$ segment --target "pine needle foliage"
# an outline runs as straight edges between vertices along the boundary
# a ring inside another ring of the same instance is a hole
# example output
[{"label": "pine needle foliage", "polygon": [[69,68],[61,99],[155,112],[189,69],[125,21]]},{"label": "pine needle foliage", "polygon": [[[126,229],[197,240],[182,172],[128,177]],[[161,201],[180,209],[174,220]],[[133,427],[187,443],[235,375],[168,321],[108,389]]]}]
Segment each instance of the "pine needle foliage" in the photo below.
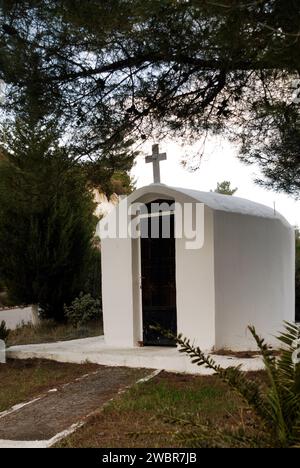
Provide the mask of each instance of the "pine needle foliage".
[{"label": "pine needle foliage", "polygon": [[92,244],[97,220],[94,214],[95,206],[92,193],[88,190],[86,179],[80,168],[76,166],[65,150],[60,144],[54,122],[48,123],[46,118],[42,121],[34,120],[30,114],[19,119],[11,126],[7,148],[7,161],[0,166],[0,270],[1,278],[15,303],[24,304],[39,304],[44,317],[60,321],[64,320],[64,304],[70,304],[74,298],[78,296],[86,280],[86,274],[92,253]]}]

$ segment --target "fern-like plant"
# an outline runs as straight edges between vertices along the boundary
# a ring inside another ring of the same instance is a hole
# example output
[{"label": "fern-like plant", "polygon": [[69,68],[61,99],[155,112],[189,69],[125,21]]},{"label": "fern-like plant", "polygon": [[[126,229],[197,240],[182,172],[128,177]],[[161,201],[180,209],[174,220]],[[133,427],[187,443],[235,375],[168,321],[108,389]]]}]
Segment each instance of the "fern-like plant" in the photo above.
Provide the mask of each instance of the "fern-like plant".
[{"label": "fern-like plant", "polygon": [[177,339],[180,352],[188,355],[194,364],[208,368],[214,371],[222,380],[239,393],[260,419],[264,429],[269,435],[274,447],[300,447],[300,365],[297,361],[297,350],[300,346],[300,326],[285,322],[285,328],[278,338],[280,345],[280,351],[279,356],[275,357],[271,348],[256,332],[255,327],[248,327],[256,342],[265,365],[269,384],[266,389],[256,382],[248,378],[246,373],[241,370],[241,366],[232,367],[225,369],[218,365],[212,357],[202,352],[199,348],[192,345],[190,340],[179,335]]}]

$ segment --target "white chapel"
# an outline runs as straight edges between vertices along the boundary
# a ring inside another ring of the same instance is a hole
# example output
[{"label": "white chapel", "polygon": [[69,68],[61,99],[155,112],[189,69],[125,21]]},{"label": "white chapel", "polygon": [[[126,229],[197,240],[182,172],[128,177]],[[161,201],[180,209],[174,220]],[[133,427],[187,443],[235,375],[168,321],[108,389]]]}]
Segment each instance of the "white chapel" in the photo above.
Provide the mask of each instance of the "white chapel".
[{"label": "white chapel", "polygon": [[[160,332],[156,327],[186,336],[204,351],[224,349],[242,351],[256,349],[247,329],[249,325],[255,325],[259,334],[275,345],[275,336],[282,327],[283,321],[295,321],[295,253],[294,230],[282,216],[271,208],[241,198],[169,186],[160,183],[159,160],[165,158],[154,145],[152,158],[148,158],[148,162],[154,162],[154,184],[138,189],[122,201],[100,223],[102,258],[102,283],[104,328],[105,342],[109,346],[130,348],[140,346],[174,346],[173,340]],[[182,218],[188,218],[191,224],[187,234],[183,228],[178,236],[179,212],[182,229]],[[153,238],[150,224],[154,218],[159,230]],[[162,234],[163,220],[168,222],[167,237]],[[197,234],[198,241],[193,245],[189,232]],[[154,212],[149,209],[155,205]],[[106,235],[110,230],[113,235]]]}]

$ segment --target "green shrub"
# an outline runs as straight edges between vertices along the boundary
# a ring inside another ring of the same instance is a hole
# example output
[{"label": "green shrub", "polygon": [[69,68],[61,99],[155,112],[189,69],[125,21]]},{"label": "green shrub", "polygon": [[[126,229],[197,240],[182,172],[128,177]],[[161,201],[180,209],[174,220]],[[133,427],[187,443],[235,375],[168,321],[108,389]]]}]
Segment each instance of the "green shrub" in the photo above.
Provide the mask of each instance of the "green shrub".
[{"label": "green shrub", "polygon": [[6,341],[7,338],[10,332],[7,328],[6,325],[6,324],[3,320],[0,324],[0,340]]},{"label": "green shrub", "polygon": [[65,306],[65,315],[68,321],[75,327],[81,327],[86,324],[90,322],[99,320],[102,314],[100,300],[94,298],[89,294],[85,294],[81,293],[79,297],[75,299],[69,307]]}]

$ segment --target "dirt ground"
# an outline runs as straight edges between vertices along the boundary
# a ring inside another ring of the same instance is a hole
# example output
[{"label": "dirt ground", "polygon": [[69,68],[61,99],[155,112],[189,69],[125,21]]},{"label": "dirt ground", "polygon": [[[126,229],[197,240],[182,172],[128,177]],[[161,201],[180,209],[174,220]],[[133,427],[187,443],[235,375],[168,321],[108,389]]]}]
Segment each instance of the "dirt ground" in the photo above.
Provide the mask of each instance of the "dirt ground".
[{"label": "dirt ground", "polygon": [[13,360],[9,359],[6,364],[0,364],[0,412],[4,411],[15,405],[31,399],[50,389],[72,381],[79,377],[97,370],[99,366],[95,364],[87,363],[81,364],[61,363],[53,361],[37,359],[19,360]]},{"label": "dirt ground", "polygon": [[[59,443],[56,447],[65,448],[183,448],[195,447],[195,441],[191,442],[188,438],[186,432],[195,432],[196,428],[184,423],[175,422],[170,414],[179,420],[187,420],[191,417],[196,420],[198,424],[210,424],[212,437],[219,430],[239,430],[253,437],[255,446],[261,446],[262,435],[256,419],[253,414],[240,398],[215,376],[201,376],[178,374],[163,372],[152,380],[142,385],[132,387],[129,391],[119,396],[104,408],[102,412],[89,419],[87,424]],[[248,377],[264,382],[264,374],[259,373],[254,373]],[[200,447],[214,447],[215,440],[206,443],[202,442]],[[246,447],[252,446],[250,442]]]}]

